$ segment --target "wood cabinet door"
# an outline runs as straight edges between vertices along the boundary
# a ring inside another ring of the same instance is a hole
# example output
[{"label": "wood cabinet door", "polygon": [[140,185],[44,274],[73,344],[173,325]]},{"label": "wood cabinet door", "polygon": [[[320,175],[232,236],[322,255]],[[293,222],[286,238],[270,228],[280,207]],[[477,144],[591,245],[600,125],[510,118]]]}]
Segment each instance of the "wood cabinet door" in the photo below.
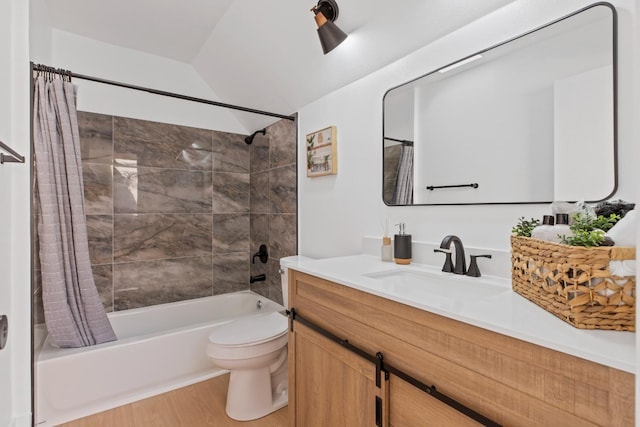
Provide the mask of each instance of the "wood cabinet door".
[{"label": "wood cabinet door", "polygon": [[398,377],[390,373],[389,378],[389,425],[393,427],[471,427],[482,426],[475,421]]},{"label": "wood cabinet door", "polygon": [[[289,397],[290,425],[300,427],[325,427],[329,426],[368,427],[376,426],[376,397],[383,403],[382,393],[385,387],[377,388],[375,381],[376,372],[375,364],[357,355],[300,323],[296,323],[289,339],[289,356],[290,378],[294,383],[290,389],[293,393]],[[387,426],[379,413],[378,420],[380,425]]]}]

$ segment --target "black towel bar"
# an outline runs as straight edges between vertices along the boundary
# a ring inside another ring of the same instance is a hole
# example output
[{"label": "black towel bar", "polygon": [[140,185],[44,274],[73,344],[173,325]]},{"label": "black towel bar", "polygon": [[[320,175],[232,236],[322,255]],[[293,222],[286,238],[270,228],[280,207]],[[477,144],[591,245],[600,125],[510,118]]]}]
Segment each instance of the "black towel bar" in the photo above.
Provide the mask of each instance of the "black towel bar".
[{"label": "black towel bar", "polygon": [[428,186],[425,188],[432,191],[436,189],[449,188],[453,188],[470,187],[475,189],[479,187],[479,183],[473,183],[469,184],[453,185],[433,186]]}]

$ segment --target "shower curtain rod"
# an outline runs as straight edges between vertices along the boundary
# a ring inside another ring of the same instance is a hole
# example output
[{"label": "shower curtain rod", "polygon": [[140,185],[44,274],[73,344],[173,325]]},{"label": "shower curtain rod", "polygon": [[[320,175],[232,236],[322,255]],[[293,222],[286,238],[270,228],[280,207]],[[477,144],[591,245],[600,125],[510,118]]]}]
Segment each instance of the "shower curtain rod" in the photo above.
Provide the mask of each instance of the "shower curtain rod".
[{"label": "shower curtain rod", "polygon": [[295,121],[295,117],[239,106],[185,95],[139,86],[104,79],[75,73],[68,70],[60,69],[40,64],[31,63],[32,71],[51,72],[79,79],[135,90],[168,97],[174,98],[210,105],[262,115]]},{"label": "shower curtain rod", "polygon": [[409,140],[405,140],[389,137],[383,137],[383,139],[392,141],[396,142],[400,142],[402,145],[409,146],[413,146],[414,142]]}]

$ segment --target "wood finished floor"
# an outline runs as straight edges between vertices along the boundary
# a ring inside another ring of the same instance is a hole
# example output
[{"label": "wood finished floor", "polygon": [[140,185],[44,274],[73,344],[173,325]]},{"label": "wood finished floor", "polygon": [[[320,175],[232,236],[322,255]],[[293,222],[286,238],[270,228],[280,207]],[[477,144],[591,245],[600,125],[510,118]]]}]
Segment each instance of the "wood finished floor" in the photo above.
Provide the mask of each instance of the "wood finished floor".
[{"label": "wood finished floor", "polygon": [[235,426],[258,427],[286,427],[288,422],[288,406],[283,408],[267,416],[257,420],[246,422],[239,422],[231,419],[225,414],[226,391],[228,386],[229,374],[199,383],[119,407],[87,417],[60,425],[64,427],[187,427],[213,426],[220,427]]}]

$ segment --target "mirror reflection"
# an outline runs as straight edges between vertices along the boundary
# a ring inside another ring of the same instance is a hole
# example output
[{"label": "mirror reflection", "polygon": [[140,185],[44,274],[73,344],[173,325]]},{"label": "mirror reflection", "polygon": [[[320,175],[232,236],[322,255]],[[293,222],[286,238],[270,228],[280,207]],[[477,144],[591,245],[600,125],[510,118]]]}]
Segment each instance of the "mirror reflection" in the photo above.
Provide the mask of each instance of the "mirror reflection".
[{"label": "mirror reflection", "polygon": [[575,200],[598,201],[611,197],[616,187],[615,130],[615,11],[611,5],[599,3],[509,41],[475,54],[388,91],[383,100],[383,201],[389,205],[546,203],[555,200]]}]

